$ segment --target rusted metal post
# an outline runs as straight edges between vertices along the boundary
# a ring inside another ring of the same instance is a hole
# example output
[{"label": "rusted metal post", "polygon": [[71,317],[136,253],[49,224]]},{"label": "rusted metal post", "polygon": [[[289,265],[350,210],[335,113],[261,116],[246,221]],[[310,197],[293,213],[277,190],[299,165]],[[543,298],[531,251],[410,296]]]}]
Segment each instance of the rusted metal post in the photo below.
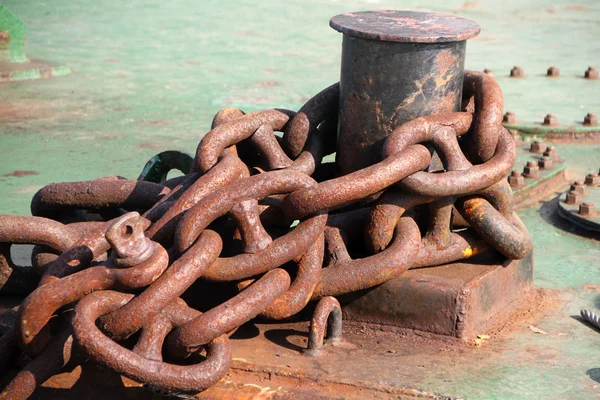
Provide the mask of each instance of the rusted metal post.
[{"label": "rusted metal post", "polygon": [[478,24],[466,19],[435,13],[408,11],[369,11],[337,15],[331,19],[330,26],[343,33],[339,119],[337,159],[340,174],[347,174],[379,161],[383,141],[395,128],[408,121],[421,116],[458,111],[461,104],[466,40],[479,34],[480,28]]}]

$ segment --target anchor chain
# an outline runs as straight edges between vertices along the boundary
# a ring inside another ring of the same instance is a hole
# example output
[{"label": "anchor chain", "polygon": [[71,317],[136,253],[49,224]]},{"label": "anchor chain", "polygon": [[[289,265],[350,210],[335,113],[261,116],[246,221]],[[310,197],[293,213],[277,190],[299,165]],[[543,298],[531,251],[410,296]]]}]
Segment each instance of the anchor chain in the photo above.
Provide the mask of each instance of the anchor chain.
[{"label": "anchor chain", "polygon": [[[523,259],[532,249],[530,237],[512,207],[512,193],[505,179],[516,159],[513,138],[502,126],[502,94],[496,82],[485,73],[465,72],[462,111],[417,118],[397,127],[386,139],[377,163],[345,175],[338,175],[335,163],[322,162],[324,157],[335,152],[340,86],[338,82],[313,97],[297,112],[276,108],[247,114],[235,108],[223,109],[215,116],[211,130],[200,141],[193,161],[172,159],[161,166],[190,167],[182,177],[167,179],[165,170],[151,173],[153,182],[110,177],[84,182],[53,183],[43,188],[32,198],[32,217],[0,216],[0,293],[28,295],[19,310],[15,326],[0,339],[0,347],[10,357],[23,350],[33,361],[0,393],[0,399],[25,399],[45,380],[69,366],[92,360],[161,392],[187,395],[209,388],[225,374],[232,360],[229,336],[240,326],[256,317],[279,320],[298,315],[312,301],[320,300],[311,330],[311,348],[321,348],[328,314],[332,313],[331,335],[337,340],[341,334],[341,308],[335,297],[379,285],[413,268],[431,267],[464,259],[486,251],[497,251],[511,259]],[[238,293],[201,313],[194,305],[210,296],[194,288],[197,281],[209,286],[229,284]],[[36,244],[32,257],[33,269],[13,264],[10,255],[10,244]],[[193,356],[204,349],[208,352],[202,361],[177,365],[163,361],[163,353],[176,360]],[[127,349],[122,341],[140,331],[136,346]]]}]

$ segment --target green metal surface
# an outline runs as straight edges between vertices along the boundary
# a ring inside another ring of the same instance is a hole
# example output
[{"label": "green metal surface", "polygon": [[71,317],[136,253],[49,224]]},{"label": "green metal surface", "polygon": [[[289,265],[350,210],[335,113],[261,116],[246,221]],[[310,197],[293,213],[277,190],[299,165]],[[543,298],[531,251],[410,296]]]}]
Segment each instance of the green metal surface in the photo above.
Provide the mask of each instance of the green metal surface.
[{"label": "green metal surface", "polygon": [[26,28],[24,23],[20,20],[4,6],[0,5],[0,34],[1,38],[0,43],[0,60],[14,62],[25,62],[28,60],[25,52],[26,44]]},{"label": "green metal surface", "polygon": [[[114,1],[94,2],[7,0],[3,4],[20,17],[29,28],[28,43],[31,54],[72,67],[75,73],[60,79],[0,85],[0,213],[28,215],[31,196],[47,182],[91,179],[116,174],[135,179],[149,158],[166,149],[193,152],[200,138],[208,131],[213,115],[222,107],[236,106],[248,112],[271,107],[299,108],[305,100],[339,78],[341,36],[327,26],[330,16],[353,10],[401,8],[451,13],[477,21],[482,27],[482,34],[468,43],[466,67],[475,70],[492,69],[505,94],[505,110],[515,111],[520,121],[541,122],[546,114],[553,113],[566,124],[580,122],[588,111],[600,113],[599,82],[581,78],[588,65],[600,67],[600,2],[592,0],[573,2],[565,0],[498,1],[431,0],[425,9],[421,1],[356,0],[250,1]],[[582,308],[593,308],[600,303],[600,247],[597,239],[587,239],[556,215],[554,203],[550,202],[519,212],[535,242],[535,285],[557,290],[562,305],[539,324],[545,335],[524,328],[498,345],[498,350],[476,362],[460,362],[429,369],[419,388],[474,399],[591,399],[600,397],[600,334],[572,318]],[[600,145],[556,145],[560,155],[568,161],[570,176],[579,177],[598,168]],[[525,68],[526,78],[514,79],[507,77],[513,64]],[[561,68],[562,77],[554,80],[543,76],[551,64]]]},{"label": "green metal surface", "polygon": [[25,24],[15,15],[4,6],[0,4],[0,83],[12,82],[25,80],[46,79],[54,77],[67,75],[71,72],[70,68],[63,66],[54,66],[48,65],[37,60],[30,60],[26,55],[27,31]]},{"label": "green metal surface", "polygon": [[521,125],[517,124],[503,124],[507,129],[516,130],[521,134],[532,135],[539,137],[544,137],[549,134],[561,134],[565,135],[576,134],[596,134],[600,133],[600,126],[585,126],[582,124],[578,125],[560,126],[545,126],[540,123],[537,124],[525,124]]}]

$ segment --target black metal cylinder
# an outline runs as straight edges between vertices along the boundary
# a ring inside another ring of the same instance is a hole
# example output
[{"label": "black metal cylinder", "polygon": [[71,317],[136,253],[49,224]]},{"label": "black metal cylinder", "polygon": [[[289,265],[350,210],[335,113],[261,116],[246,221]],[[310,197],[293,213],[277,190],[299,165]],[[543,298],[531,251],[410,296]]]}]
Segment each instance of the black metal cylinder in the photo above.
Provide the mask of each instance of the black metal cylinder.
[{"label": "black metal cylinder", "polygon": [[409,11],[373,11],[343,14],[333,17],[330,22],[331,27],[343,33],[340,104],[337,153],[336,160],[340,174],[346,174],[380,161],[383,141],[396,127],[412,119],[423,116],[460,110],[462,92],[466,39],[476,36],[480,30],[479,25],[472,21],[448,15]]}]

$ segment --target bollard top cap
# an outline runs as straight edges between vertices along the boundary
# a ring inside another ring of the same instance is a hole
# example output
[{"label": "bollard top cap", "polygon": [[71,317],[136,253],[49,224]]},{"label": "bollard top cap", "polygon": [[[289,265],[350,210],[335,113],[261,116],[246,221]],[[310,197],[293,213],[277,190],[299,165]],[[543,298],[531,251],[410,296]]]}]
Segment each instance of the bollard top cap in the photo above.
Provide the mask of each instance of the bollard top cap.
[{"label": "bollard top cap", "polygon": [[330,21],[330,26],[341,33],[355,37],[381,41],[419,43],[440,43],[464,41],[479,34],[480,26],[473,21],[455,16],[437,13],[414,11],[388,10],[353,12],[334,16]]}]

